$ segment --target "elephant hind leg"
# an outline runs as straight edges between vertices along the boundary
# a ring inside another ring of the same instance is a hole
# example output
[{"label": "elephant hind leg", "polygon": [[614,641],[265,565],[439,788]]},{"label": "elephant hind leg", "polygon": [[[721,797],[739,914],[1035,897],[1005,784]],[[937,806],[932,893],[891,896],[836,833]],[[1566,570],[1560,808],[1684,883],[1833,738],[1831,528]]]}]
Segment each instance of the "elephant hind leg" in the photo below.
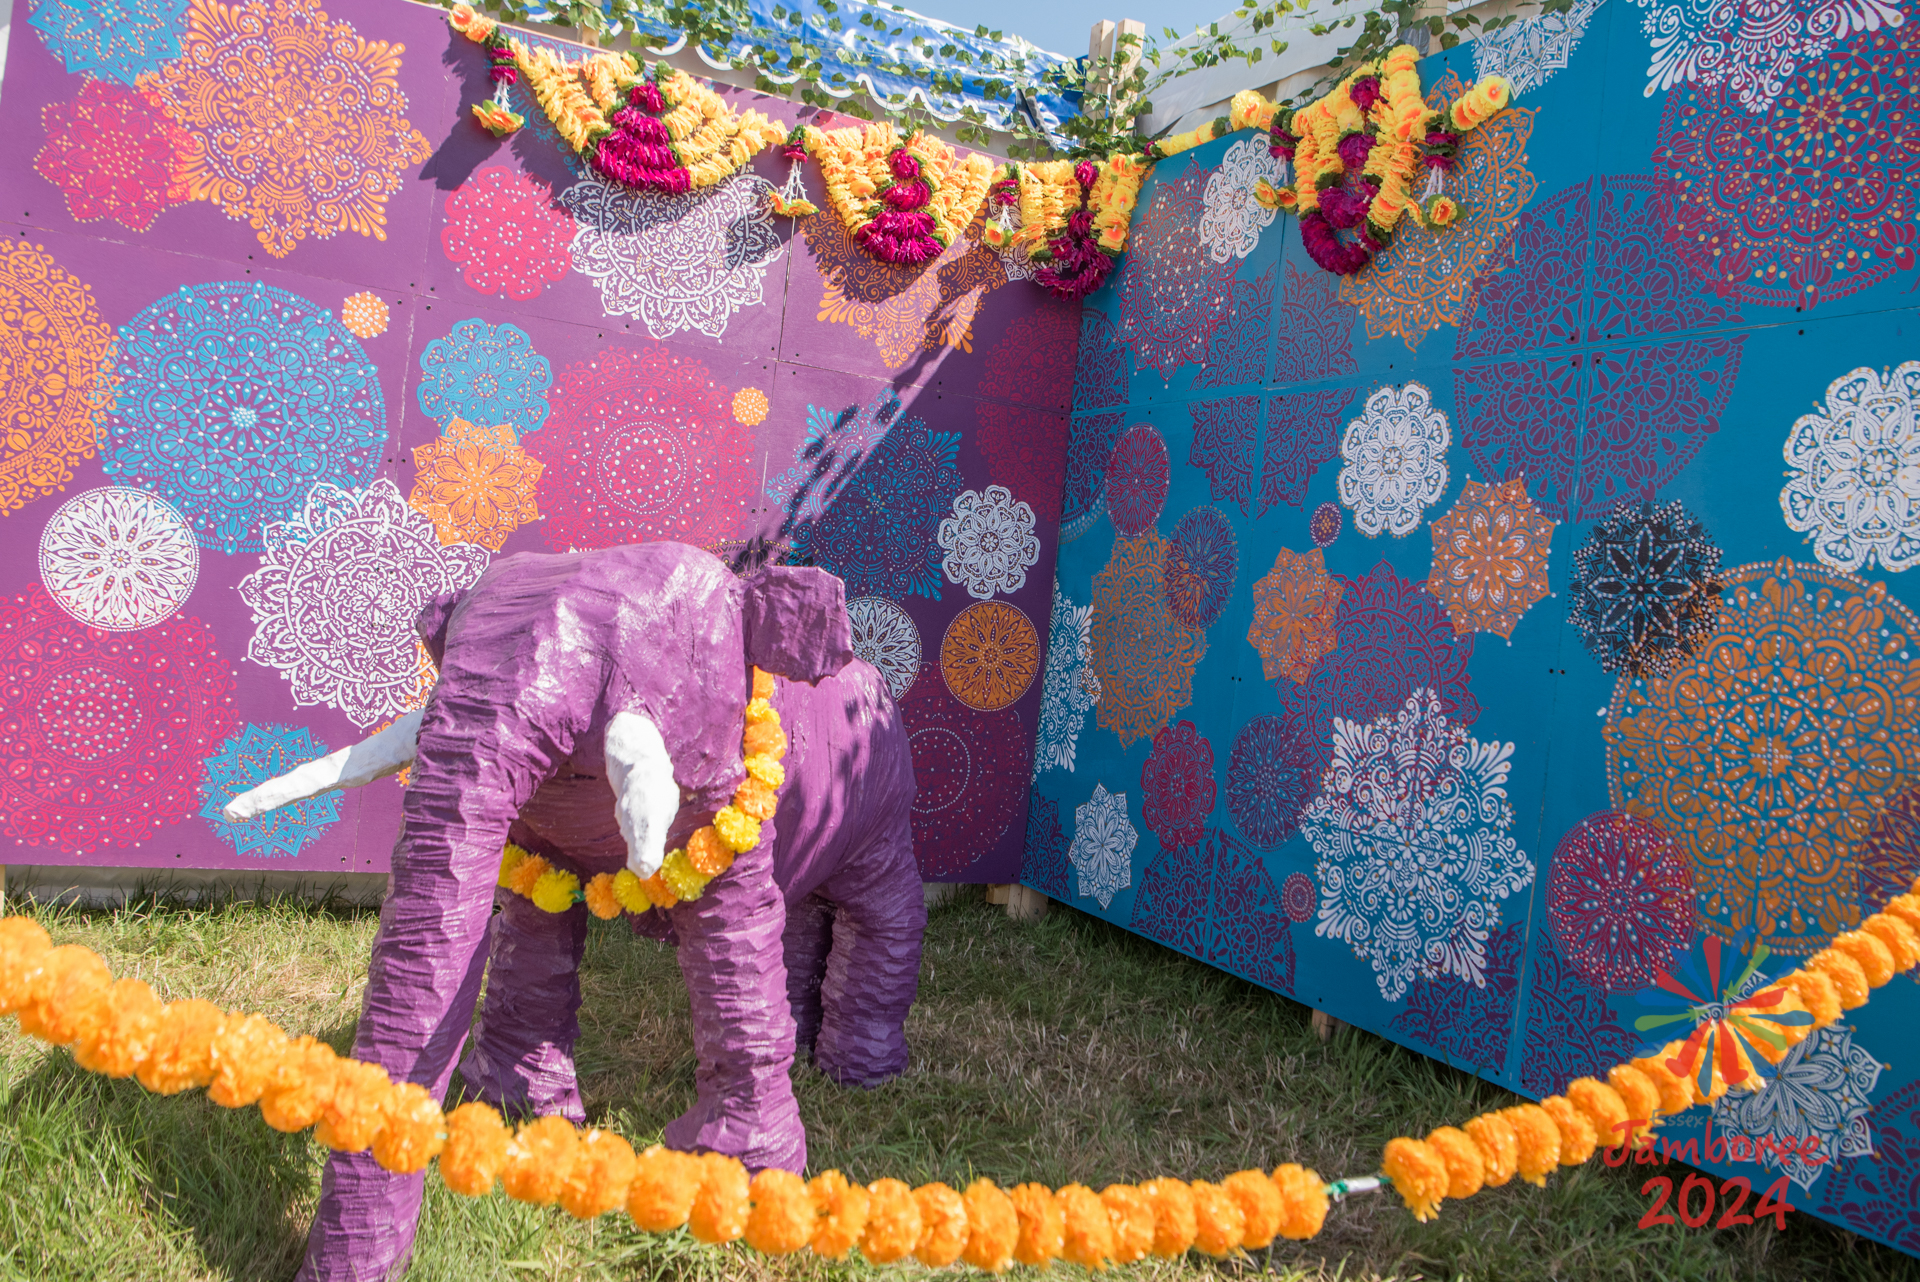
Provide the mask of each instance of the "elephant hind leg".
[{"label": "elephant hind leg", "polygon": [[579,1033],[577,1014],[581,1002],[578,970],[586,939],[586,908],[578,903],[562,914],[549,913],[519,895],[497,895],[502,905],[491,921],[486,992],[481,1007],[480,1024],[459,1067],[463,1078],[478,1097],[510,1116],[557,1115],[582,1125],[585,1117],[572,1052]]},{"label": "elephant hind leg", "polygon": [[842,1085],[874,1086],[905,1071],[909,1059],[903,1024],[916,995],[926,919],[924,889],[914,857],[907,809],[904,804],[866,852],[824,885],[821,892],[835,903],[831,947],[821,990],[821,1023],[814,1055],[823,1072]]},{"label": "elephant hind leg", "polygon": [[797,1056],[811,1056],[820,1029],[822,1014],[821,993],[832,936],[834,907],[818,894],[811,894],[789,906],[783,943],[788,999],[796,1026],[795,1049]]}]

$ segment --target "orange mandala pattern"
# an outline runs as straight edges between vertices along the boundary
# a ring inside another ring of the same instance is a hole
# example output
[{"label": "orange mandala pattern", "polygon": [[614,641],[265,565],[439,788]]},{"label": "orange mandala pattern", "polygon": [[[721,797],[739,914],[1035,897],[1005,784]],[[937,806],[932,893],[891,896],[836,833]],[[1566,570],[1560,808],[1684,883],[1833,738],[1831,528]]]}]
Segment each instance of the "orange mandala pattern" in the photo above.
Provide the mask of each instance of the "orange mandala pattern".
[{"label": "orange mandala pattern", "polygon": [[[1369,341],[1394,333],[1415,350],[1430,330],[1457,322],[1465,310],[1481,267],[1505,239],[1538,187],[1525,155],[1535,111],[1512,107],[1470,132],[1445,183],[1445,193],[1459,203],[1461,214],[1453,225],[1437,231],[1403,218],[1390,244],[1360,273],[1340,278],[1340,297],[1363,313]],[[1427,102],[1441,111],[1467,87],[1451,71],[1432,87]]]},{"label": "orange mandala pattern", "polygon": [[1452,510],[1430,523],[1435,555],[1427,589],[1446,604],[1456,634],[1482,630],[1508,638],[1524,613],[1548,593],[1548,556],[1556,523],[1539,512],[1526,492],[1523,477],[1494,486],[1467,480]]},{"label": "orange mandala pattern", "polygon": [[1920,774],[1920,619],[1878,583],[1785,559],[1740,567],[1725,577],[1717,628],[1693,657],[1667,677],[1620,679],[1606,726],[1609,784],[1615,807],[1657,821],[1690,857],[1702,923],[1725,940],[1752,929],[1758,943],[1790,955],[1809,955],[1861,920],[1861,857],[1877,819]]},{"label": "orange mandala pattern", "polygon": [[104,371],[113,349],[112,332],[102,323],[89,287],[59,267],[43,249],[14,238],[0,248],[0,392],[0,513],[12,511],[37,498],[59,492],[72,480],[74,464],[95,455],[101,438],[100,416],[111,405],[110,378]]},{"label": "orange mandala pattern", "polygon": [[951,693],[968,707],[989,713],[1007,708],[1028,691],[1038,673],[1041,659],[1036,628],[1020,609],[1005,602],[991,601],[975,604],[962,611],[948,627],[941,643],[940,661],[942,674]]},{"label": "orange mandala pattern", "polygon": [[369,339],[385,333],[390,321],[389,306],[377,295],[369,291],[361,291],[344,299],[340,314],[341,325],[358,338]]},{"label": "orange mandala pattern", "polygon": [[538,518],[536,486],[545,466],[522,450],[510,426],[480,427],[455,417],[441,437],[412,451],[417,473],[408,503],[432,520],[442,545],[467,541],[498,552],[512,531]]},{"label": "orange mandala pattern", "polygon": [[428,141],[403,115],[408,101],[399,84],[401,44],[363,39],[350,24],[332,21],[315,0],[255,0],[231,6],[216,0],[192,0],[178,58],[139,78],[140,89],[156,95],[166,112],[193,137],[192,149],[182,170],[191,198],[218,204],[229,218],[247,220],[268,252],[284,258],[306,237],[328,238],[345,230],[385,240],[386,201],[402,188],[402,172],[430,155]]},{"label": "orange mandala pattern", "polygon": [[960,236],[937,259],[921,268],[905,268],[883,263],[857,247],[840,218],[808,218],[802,227],[825,285],[817,319],[852,326],[861,337],[873,341],[890,368],[903,367],[916,352],[946,346],[972,352],[972,323],[984,296],[1007,281],[1001,258],[969,236]]},{"label": "orange mandala pattern", "polygon": [[1280,548],[1273,569],[1252,587],[1256,610],[1247,640],[1261,656],[1266,680],[1285,678],[1305,684],[1318,660],[1338,647],[1338,612],[1345,584],[1328,576],[1320,547],[1303,554]]},{"label": "orange mandala pattern", "polygon": [[1116,734],[1123,748],[1162,729],[1193,700],[1193,671],[1208,649],[1205,630],[1184,628],[1169,610],[1163,585],[1163,569],[1168,546],[1152,529],[1131,542],[1116,540],[1109,563],[1094,577],[1093,613],[1090,632],[1093,667],[1100,681],[1097,723]]}]

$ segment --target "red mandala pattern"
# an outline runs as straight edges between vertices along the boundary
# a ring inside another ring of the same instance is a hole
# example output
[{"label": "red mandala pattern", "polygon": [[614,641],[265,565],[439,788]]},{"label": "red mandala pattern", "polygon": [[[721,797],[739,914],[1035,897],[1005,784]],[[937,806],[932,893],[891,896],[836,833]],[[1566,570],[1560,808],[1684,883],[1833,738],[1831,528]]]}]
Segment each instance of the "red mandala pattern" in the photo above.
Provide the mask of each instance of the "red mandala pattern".
[{"label": "red mandala pattern", "polygon": [[1207,349],[1204,366],[1193,380],[1193,388],[1224,388],[1263,382],[1266,375],[1274,279],[1272,268],[1253,281],[1232,280],[1232,300],[1228,315],[1214,332]]},{"label": "red mandala pattern", "polygon": [[1210,744],[1200,736],[1192,722],[1182,721],[1163,728],[1154,736],[1152,749],[1142,769],[1143,820],[1165,846],[1191,845],[1199,841],[1215,805],[1216,789],[1213,773],[1213,753]]},{"label": "red mandala pattern", "polygon": [[1167,380],[1178,366],[1202,361],[1214,332],[1227,313],[1238,260],[1214,263],[1197,233],[1204,208],[1203,192],[1211,173],[1190,159],[1179,177],[1155,175],[1154,193],[1134,219],[1119,284],[1118,338],[1132,347],[1139,366],[1155,368]]},{"label": "red mandala pattern", "polygon": [[[1745,336],[1682,338],[1689,331],[1738,323],[1738,309],[1704,290],[1664,239],[1672,208],[1660,184],[1647,178],[1609,177],[1580,182],[1524,216],[1496,257],[1457,333],[1455,399],[1465,447],[1484,474],[1498,482],[1524,477],[1540,510],[1557,520],[1589,519],[1628,498],[1648,498],[1691,461],[1715,430],[1738,373]],[[1569,356],[1558,354],[1570,344],[1604,346]]]},{"label": "red mandala pattern", "polygon": [[1141,878],[1128,922],[1130,929],[1197,958],[1206,959],[1209,939],[1210,906],[1214,874],[1214,854],[1205,844],[1179,847],[1162,847]]},{"label": "red mandala pattern", "polygon": [[1920,788],[1909,788],[1889,802],[1856,854],[1859,865],[1858,889],[1854,897],[1860,904],[1863,916],[1880,911],[1889,900],[1909,891],[1920,878]]},{"label": "red mandala pattern", "polygon": [[1416,688],[1431,688],[1438,694],[1442,711],[1454,725],[1472,725],[1481,711],[1469,687],[1468,665],[1473,652],[1473,637],[1456,635],[1444,605],[1423,587],[1400,577],[1388,562],[1382,561],[1365,577],[1344,580],[1337,621],[1340,645],[1316,664],[1305,683],[1275,679],[1283,724],[1301,743],[1317,745],[1319,766],[1323,769],[1331,753],[1333,716],[1364,723],[1401,707]]},{"label": "red mandala pattern", "polygon": [[1018,500],[1028,502],[1042,526],[1059,521],[1070,427],[1060,413],[1034,404],[1036,400],[1053,400],[1074,369],[1079,336],[1074,314],[1068,309],[1049,306],[1016,319],[986,356],[986,371],[977,388],[983,399],[975,404],[980,429],[976,440],[988,466],[989,481],[1007,486]]},{"label": "red mandala pattern", "polygon": [[1017,816],[1029,779],[1026,737],[1017,714],[1009,709],[986,714],[963,706],[947,690],[938,665],[924,664],[916,681],[899,706],[908,735],[917,789],[910,816],[916,857],[924,877],[947,877],[959,874],[993,849]]},{"label": "red mandala pattern", "polygon": [[63,192],[71,216],[80,223],[109,217],[135,232],[146,232],[165,208],[188,200],[190,193],[181,168],[194,142],[149,96],[108,80],[85,79],[78,97],[67,104],[49,103],[41,110],[48,140],[35,159],[35,171]]},{"label": "red mandala pattern", "polygon": [[1915,264],[1916,208],[1920,200],[1920,73],[1920,24],[1910,23],[1856,35],[1800,71],[1764,115],[1751,114],[1739,103],[1730,84],[1678,86],[1670,93],[1652,168],[1674,184],[1673,215],[1665,230],[1676,252],[1704,279],[1719,282],[1741,299],[1767,306],[1807,306],[1848,296]]},{"label": "red mandala pattern", "polygon": [[81,854],[139,843],[198,811],[203,761],[239,722],[233,709],[234,673],[215,649],[212,630],[196,619],[178,617],[138,632],[106,632],[80,625],[36,585],[0,608],[0,632],[6,639],[0,658],[0,830],[16,842]]},{"label": "red mandala pattern", "polygon": [[731,392],[715,383],[702,363],[660,347],[606,349],[597,360],[568,367],[558,378],[545,428],[525,438],[522,446],[546,467],[542,477],[565,488],[565,496],[554,502],[542,527],[548,546],[558,551],[594,549],[650,540],[678,540],[701,545],[743,529],[751,493],[753,437],[731,422]]},{"label": "red mandala pattern", "polygon": [[1088,308],[1083,314],[1074,371],[1072,408],[1076,412],[1117,408],[1126,404],[1129,381],[1125,347],[1116,340],[1111,323],[1099,312]]},{"label": "red mandala pattern", "polygon": [[1170,486],[1170,464],[1165,442],[1158,431],[1148,424],[1136,424],[1123,433],[1116,442],[1106,466],[1105,495],[1109,515],[1121,539],[1134,539],[1153,526],[1163,510]]},{"label": "red mandala pattern", "polygon": [[1283,905],[1290,920],[1296,923],[1304,923],[1312,918],[1317,907],[1317,891],[1310,877],[1303,873],[1295,872],[1288,875],[1283,886]]},{"label": "red mandala pattern", "polygon": [[1522,927],[1517,923],[1495,932],[1488,942],[1484,986],[1472,984],[1450,974],[1427,978],[1413,985],[1406,997],[1404,1009],[1391,1020],[1392,1029],[1436,1050],[1462,1065],[1499,1072],[1504,1070],[1514,1020]]},{"label": "red mandala pattern", "polygon": [[1192,705],[1194,669],[1207,652],[1206,632],[1179,625],[1166,603],[1163,572],[1166,544],[1150,531],[1138,540],[1115,541],[1108,565],[1095,575],[1091,643],[1093,669],[1100,682],[1097,724],[1116,733],[1122,749],[1168,724],[1179,710]]},{"label": "red mandala pattern", "polygon": [[1207,960],[1273,990],[1292,993],[1296,966],[1288,915],[1283,909],[1271,878],[1259,856],[1228,834],[1214,831],[1206,842],[1213,850],[1214,929]]},{"label": "red mandala pattern", "polygon": [[572,217],[555,203],[551,189],[522,172],[502,165],[481,169],[448,197],[441,242],[448,259],[462,267],[465,283],[478,292],[522,301],[537,298],[549,284],[563,280],[570,267],[570,246],[576,229]]},{"label": "red mandala pattern", "polygon": [[1305,272],[1287,263],[1274,366],[1275,381],[1282,385],[1350,374],[1358,368],[1352,349],[1352,333],[1358,313],[1338,299],[1334,278],[1320,271]]},{"label": "red mandala pattern", "polygon": [[1586,818],[1563,837],[1550,864],[1547,900],[1550,927],[1559,952],[1585,981],[1602,991],[1623,992],[1652,986],[1661,972],[1670,969],[1674,956],[1691,945],[1696,925],[1693,878],[1683,853],[1659,824],[1611,809]]},{"label": "red mandala pattern", "polygon": [[1920,1081],[1913,1082],[1874,1105],[1867,1121],[1873,1138],[1874,1154],[1851,1158],[1840,1167],[1826,1190],[1823,1217],[1840,1218],[1911,1254],[1920,1252]]}]

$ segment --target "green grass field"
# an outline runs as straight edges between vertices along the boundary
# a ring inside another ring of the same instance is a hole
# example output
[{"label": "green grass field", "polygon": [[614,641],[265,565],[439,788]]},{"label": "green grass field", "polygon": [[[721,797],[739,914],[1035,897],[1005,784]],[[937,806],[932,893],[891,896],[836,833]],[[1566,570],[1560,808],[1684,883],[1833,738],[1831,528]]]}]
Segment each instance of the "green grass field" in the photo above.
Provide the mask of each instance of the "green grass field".
[{"label": "green grass field", "polygon": [[[984,905],[977,889],[935,910],[910,1034],[916,1063],[905,1078],[871,1092],[841,1090],[803,1067],[795,1074],[815,1167],[879,1178],[1107,1183],[1163,1174],[1212,1179],[1245,1167],[1300,1161],[1331,1177],[1373,1171],[1383,1142],[1512,1101],[1506,1092],[1355,1029],[1318,1042],[1307,1009],[1066,908],[1025,926]],[[254,1110],[222,1111],[197,1094],[165,1100],[76,1070],[67,1054],[22,1037],[11,1018],[0,1025],[0,1278],[109,1280],[286,1279],[296,1270],[323,1157],[309,1138],[272,1132]],[[1109,1272],[1119,1280],[1273,1276],[1291,1279],[1920,1279],[1920,1262],[1800,1215],[1785,1229],[1639,1229],[1641,1173],[1594,1163],[1535,1188],[1518,1182],[1445,1207],[1437,1223],[1418,1226],[1390,1195],[1359,1198],[1333,1210],[1321,1238],[1229,1261],[1157,1261]],[[281,902],[191,909],[154,903],[111,912],[39,911],[56,941],[85,943],[168,998],[196,996],[258,1012],[345,1049],[350,1042],[375,915]],[[618,1214],[584,1225],[558,1211],[453,1197],[433,1179],[410,1280],[812,1278],[924,1275],[926,1269],[785,1261],[642,1234]],[[692,1100],[687,999],[670,951],[598,923],[588,943],[579,1060],[592,1119],[644,1145]]]}]

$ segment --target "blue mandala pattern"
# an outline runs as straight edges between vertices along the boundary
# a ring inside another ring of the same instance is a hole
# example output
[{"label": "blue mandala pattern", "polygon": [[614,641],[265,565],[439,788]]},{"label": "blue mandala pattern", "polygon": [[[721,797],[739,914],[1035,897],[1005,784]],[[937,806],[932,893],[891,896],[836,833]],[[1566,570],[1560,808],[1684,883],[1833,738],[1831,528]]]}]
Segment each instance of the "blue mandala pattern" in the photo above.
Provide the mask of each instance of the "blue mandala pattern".
[{"label": "blue mandala pattern", "polygon": [[848,597],[875,595],[900,600],[911,594],[940,599],[943,552],[937,541],[937,528],[966,484],[958,468],[959,434],[931,431],[918,417],[897,420],[819,520],[798,525],[792,539],[797,556],[844,578]]},{"label": "blue mandala pattern", "polygon": [[217,837],[230,843],[239,857],[294,858],[339,819],[339,790],[285,805],[254,820],[234,825],[223,818],[222,809],[232,798],[298,766],[327,755],[328,746],[315,742],[307,728],[273,724],[264,726],[249,724],[242,732],[226,739],[204,765],[203,804],[199,812],[209,823]]},{"label": "blue mandala pattern", "polygon": [[1067,855],[1068,843],[1059,821],[1058,802],[1034,792],[1030,800],[1022,875],[1023,883],[1056,900],[1067,901],[1073,898],[1071,883],[1072,868]]},{"label": "blue mandala pattern", "polygon": [[30,20],[53,55],[60,58],[69,74],[93,76],[132,85],[140,75],[178,57],[188,0],[36,0]]},{"label": "blue mandala pattern", "polygon": [[1078,735],[1084,727],[1086,716],[1098,701],[1099,682],[1091,667],[1091,606],[1077,606],[1065,597],[1056,575],[1047,655],[1044,668],[1041,714],[1035,740],[1033,772],[1036,778],[1042,771],[1051,769],[1074,770]]},{"label": "blue mandala pattern", "polygon": [[1450,975],[1421,980],[1409,991],[1404,1010],[1392,1017],[1391,1028],[1447,1055],[1460,1065],[1495,1073],[1504,1071],[1515,1013],[1519,962],[1523,929],[1517,922],[1495,933],[1488,945],[1485,987],[1477,986]]},{"label": "blue mandala pattern", "polygon": [[898,397],[887,393],[868,405],[849,405],[838,411],[808,405],[805,439],[795,453],[795,464],[766,482],[766,495],[782,505],[784,519],[789,525],[820,520],[883,437],[902,405]]},{"label": "blue mandala pattern", "polygon": [[1585,983],[1557,952],[1544,930],[1536,934],[1529,988],[1528,1012],[1520,1079],[1524,1090],[1538,1099],[1561,1091],[1574,1078],[1601,1073],[1639,1053],[1633,1035],[1616,1023],[1605,996]]},{"label": "blue mandala pattern", "polygon": [[328,310],[287,291],[256,282],[217,282],[182,288],[149,306],[120,329],[119,400],[110,427],[112,448],[101,464],[108,477],[163,496],[184,516],[200,546],[232,553],[264,550],[262,527],[295,515],[316,483],[363,489],[378,472],[389,429],[377,369],[360,344]]},{"label": "blue mandala pattern", "polygon": [[1232,284],[1232,299],[1227,317],[1210,338],[1203,368],[1194,379],[1193,388],[1224,388],[1263,382],[1266,376],[1274,280],[1274,269],[1270,269],[1254,281],[1235,280]]},{"label": "blue mandala pattern", "polygon": [[456,325],[448,337],[430,342],[421,357],[421,382],[416,396],[421,411],[444,427],[455,417],[486,427],[508,425],[521,437],[544,425],[550,410],[547,395],[553,381],[549,360],[534,352],[529,334],[509,322],[496,326],[472,318]]}]

